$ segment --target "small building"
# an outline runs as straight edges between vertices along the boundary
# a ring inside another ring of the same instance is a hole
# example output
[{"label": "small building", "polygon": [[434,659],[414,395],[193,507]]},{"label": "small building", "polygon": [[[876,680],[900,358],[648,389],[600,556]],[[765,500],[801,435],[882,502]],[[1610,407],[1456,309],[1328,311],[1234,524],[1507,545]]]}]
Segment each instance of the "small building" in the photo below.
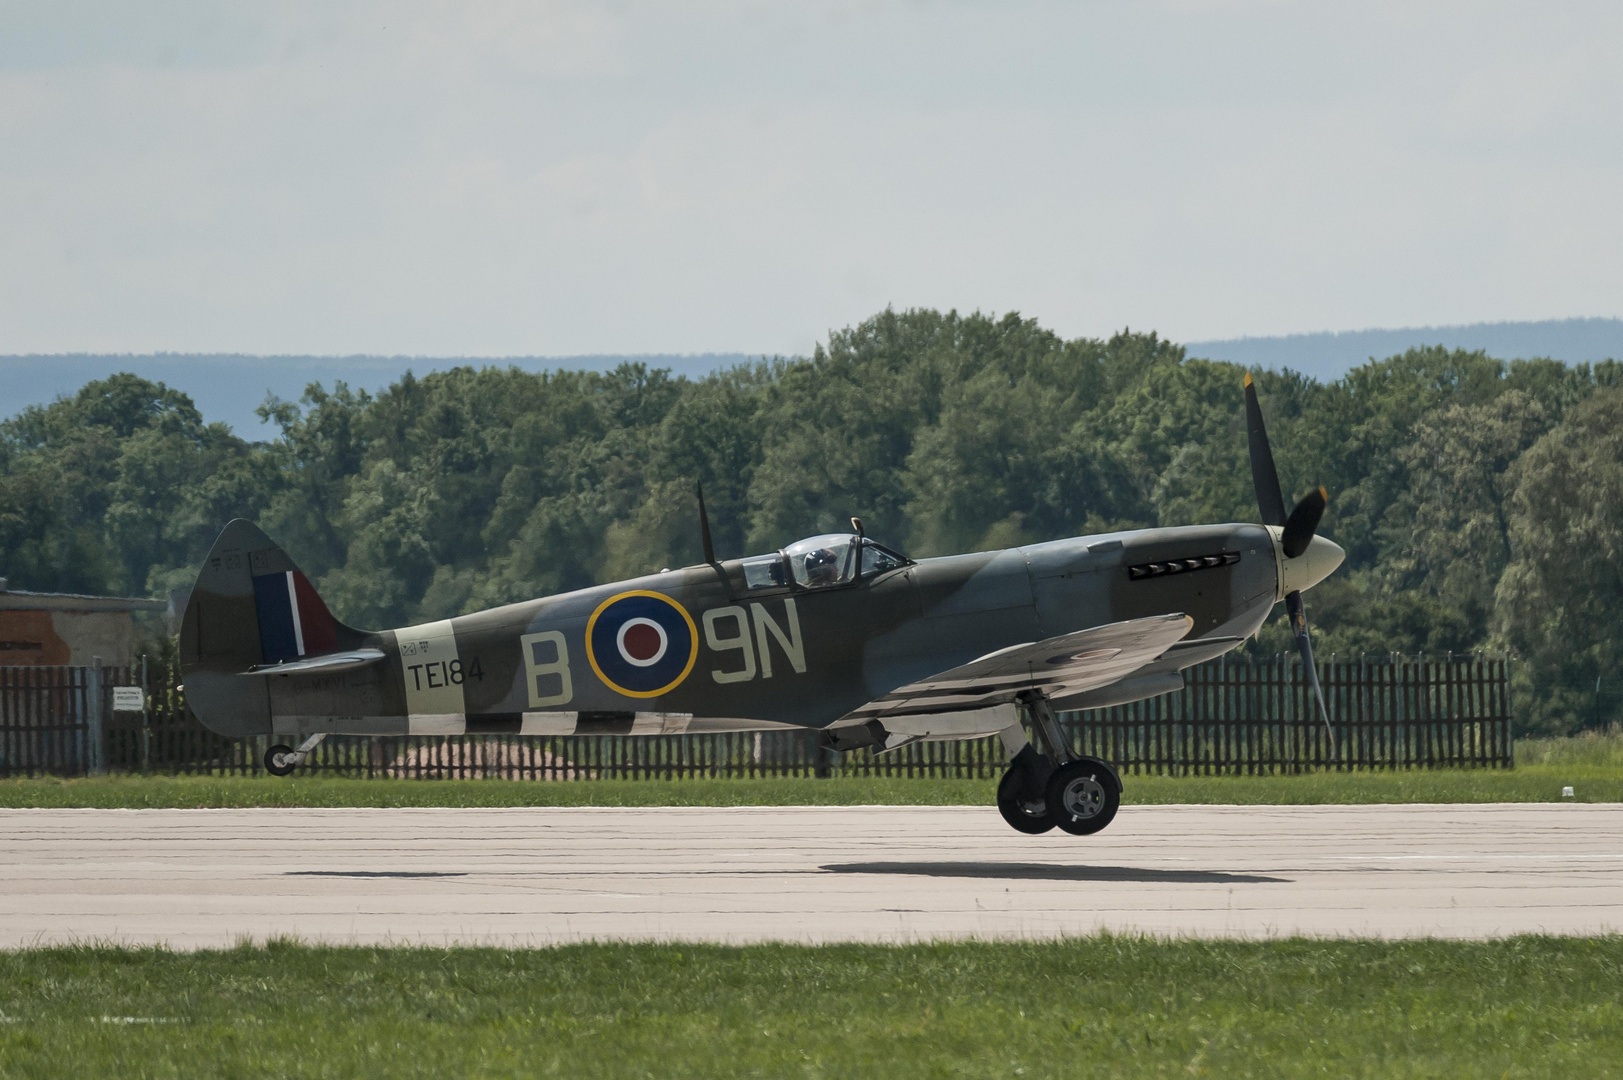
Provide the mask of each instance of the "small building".
[{"label": "small building", "polygon": [[7,580],[0,577],[0,666],[90,666],[98,656],[104,666],[127,667],[133,663],[133,611],[165,612],[170,605],[165,600],[9,590]]}]

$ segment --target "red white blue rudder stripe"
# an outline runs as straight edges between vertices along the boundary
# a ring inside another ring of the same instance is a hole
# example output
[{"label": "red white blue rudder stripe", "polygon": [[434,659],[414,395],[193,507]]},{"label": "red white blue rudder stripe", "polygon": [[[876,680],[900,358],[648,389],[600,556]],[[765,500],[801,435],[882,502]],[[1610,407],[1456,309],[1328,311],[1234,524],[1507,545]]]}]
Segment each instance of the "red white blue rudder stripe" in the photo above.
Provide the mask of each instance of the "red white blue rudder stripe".
[{"label": "red white blue rudder stripe", "polygon": [[337,647],[336,623],[325,604],[300,570],[254,575],[253,580],[263,663],[273,663],[334,651]]}]

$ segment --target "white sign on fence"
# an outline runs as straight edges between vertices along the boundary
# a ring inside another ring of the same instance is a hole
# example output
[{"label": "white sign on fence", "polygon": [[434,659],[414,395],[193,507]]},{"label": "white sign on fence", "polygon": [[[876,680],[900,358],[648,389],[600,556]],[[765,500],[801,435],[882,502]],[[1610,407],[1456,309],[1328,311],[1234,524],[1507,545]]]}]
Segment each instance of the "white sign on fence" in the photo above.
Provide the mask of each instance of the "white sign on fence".
[{"label": "white sign on fence", "polygon": [[127,686],[113,687],[113,710],[119,712],[141,712],[144,708],[144,695],[141,687]]}]

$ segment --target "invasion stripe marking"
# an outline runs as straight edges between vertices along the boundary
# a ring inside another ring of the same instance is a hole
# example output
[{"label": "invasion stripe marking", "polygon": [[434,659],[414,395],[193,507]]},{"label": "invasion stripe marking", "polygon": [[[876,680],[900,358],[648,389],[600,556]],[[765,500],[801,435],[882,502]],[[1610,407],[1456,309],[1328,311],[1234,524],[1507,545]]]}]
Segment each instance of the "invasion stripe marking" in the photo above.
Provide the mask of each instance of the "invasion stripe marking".
[{"label": "invasion stripe marking", "polygon": [[462,713],[415,713],[406,717],[384,715],[339,717],[278,714],[273,717],[273,730],[278,736],[299,737],[314,733],[377,736],[419,735],[426,736],[456,736],[481,733],[502,733],[535,736],[568,736],[593,734],[668,735],[750,731],[807,730],[797,725],[745,718],[695,718],[691,714],[656,712],[555,712],[527,711],[520,713],[482,713],[469,717]]},{"label": "invasion stripe marking", "polygon": [[686,733],[693,719],[692,714],[655,712],[551,712],[527,711],[522,713],[440,714],[413,713],[407,719],[408,734],[416,735],[457,736],[467,734],[516,734],[538,736],[606,735],[668,735]]},{"label": "invasion stripe marking", "polygon": [[414,735],[440,735],[447,736],[466,734],[466,716],[461,713],[443,713],[437,714],[411,713],[407,719],[408,733]]}]

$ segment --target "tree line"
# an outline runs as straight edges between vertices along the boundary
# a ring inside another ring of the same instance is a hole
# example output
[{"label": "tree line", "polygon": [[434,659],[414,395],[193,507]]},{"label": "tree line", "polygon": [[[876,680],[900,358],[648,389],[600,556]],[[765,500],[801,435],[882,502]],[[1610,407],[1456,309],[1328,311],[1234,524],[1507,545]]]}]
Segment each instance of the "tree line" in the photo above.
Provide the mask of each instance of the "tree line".
[{"label": "tree line", "polygon": [[[765,551],[862,516],[872,536],[919,557],[1123,528],[1255,519],[1238,365],[1196,359],[1151,332],[1066,340],[1026,318],[889,310],[830,337],[810,357],[764,360],[689,380],[631,363],[607,373],[462,367],[402,379],[377,394],[313,383],[298,402],[269,399],[260,411],[278,433],[257,443],[203,420],[184,392],[123,373],[0,423],[0,571],[19,589],[157,594],[188,586],[221,524],[238,515],[256,520],[307,570],[338,617],[360,626],[404,625],[700,560],[694,482],[702,482],[722,557]],[[1560,732],[1617,721],[1623,711],[1618,672],[1623,620],[1623,365],[1498,360],[1481,353],[1424,348],[1368,363],[1329,383],[1284,370],[1256,372],[1288,502],[1321,482],[1332,496],[1321,531],[1348,550],[1345,567],[1308,596],[1320,656],[1504,649],[1517,656],[1517,719],[1524,732]],[[1251,649],[1285,651],[1288,631],[1275,619]]]}]

